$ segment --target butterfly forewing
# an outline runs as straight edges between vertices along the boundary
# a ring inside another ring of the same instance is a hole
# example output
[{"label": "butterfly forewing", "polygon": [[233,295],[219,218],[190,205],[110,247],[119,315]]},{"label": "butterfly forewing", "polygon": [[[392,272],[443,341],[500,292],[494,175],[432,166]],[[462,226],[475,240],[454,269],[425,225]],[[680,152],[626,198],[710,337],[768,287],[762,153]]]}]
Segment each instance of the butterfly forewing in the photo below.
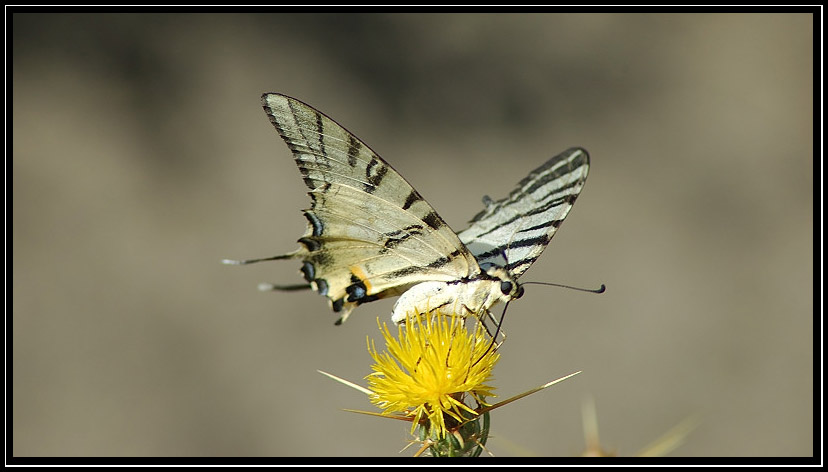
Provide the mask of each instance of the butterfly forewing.
[{"label": "butterfly forewing", "polygon": [[461,240],[474,255],[483,269],[492,265],[504,267],[515,277],[521,276],[540,255],[572,207],[586,180],[589,167],[589,156],[586,150],[579,148],[572,148],[552,158],[522,179],[508,197],[495,201],[485,198],[486,208],[473,218],[469,227],[458,234]]},{"label": "butterfly forewing", "polygon": [[336,311],[385,296],[396,295],[417,282],[434,280],[449,281],[471,276],[480,272],[476,260],[452,230],[408,182],[359,139],[324,114],[300,101],[280,94],[271,93],[262,95],[262,104],[271,121],[292,152],[311,196],[312,206],[304,212],[308,222],[307,234],[298,241],[304,246],[295,255],[304,261],[302,272],[315,289],[329,298]]}]

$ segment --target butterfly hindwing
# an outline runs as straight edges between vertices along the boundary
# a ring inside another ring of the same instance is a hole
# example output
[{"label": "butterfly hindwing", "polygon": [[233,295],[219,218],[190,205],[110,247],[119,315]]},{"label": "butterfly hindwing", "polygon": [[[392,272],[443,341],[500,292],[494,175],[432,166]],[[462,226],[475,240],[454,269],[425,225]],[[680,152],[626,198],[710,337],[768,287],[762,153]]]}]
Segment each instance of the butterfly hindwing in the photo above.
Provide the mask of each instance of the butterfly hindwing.
[{"label": "butterfly hindwing", "polygon": [[540,255],[570,210],[583,187],[589,170],[589,156],[586,150],[579,148],[572,148],[552,158],[522,179],[508,197],[495,201],[484,197],[486,208],[473,218],[469,227],[457,234],[461,240],[474,255],[483,269],[493,264],[505,268],[515,277],[519,277]]},{"label": "butterfly hindwing", "polygon": [[303,260],[302,273],[316,291],[328,297],[334,310],[343,312],[343,318],[358,304],[401,293],[407,288],[421,281],[451,281],[479,274],[479,267],[474,257],[447,224],[403,177],[359,139],[324,114],[298,100],[279,94],[269,93],[262,96],[263,108],[291,151],[307,186],[313,204],[305,212],[309,230],[299,241],[303,246],[292,255]]}]

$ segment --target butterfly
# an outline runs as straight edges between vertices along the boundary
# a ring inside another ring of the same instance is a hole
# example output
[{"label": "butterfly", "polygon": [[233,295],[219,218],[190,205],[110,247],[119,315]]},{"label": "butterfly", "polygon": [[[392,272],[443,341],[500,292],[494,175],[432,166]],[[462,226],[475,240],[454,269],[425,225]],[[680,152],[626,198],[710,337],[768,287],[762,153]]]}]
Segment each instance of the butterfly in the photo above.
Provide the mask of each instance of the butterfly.
[{"label": "butterfly", "polygon": [[303,212],[308,225],[296,251],[267,258],[225,262],[233,265],[280,259],[302,260],[301,272],[306,284],[283,286],[264,284],[259,288],[287,290],[311,289],[328,298],[331,309],[341,315],[335,324],[343,323],[357,306],[382,298],[400,296],[393,308],[392,321],[403,323],[409,314],[431,312],[482,317],[498,302],[505,303],[522,296],[523,288],[517,280],[541,254],[569,212],[583,187],[589,170],[589,154],[576,146],[556,155],[521,180],[508,196],[499,200],[483,197],[484,209],[473,217],[468,228],[456,234],[423,197],[392,167],[362,141],[325,114],[294,98],[278,93],[264,93],[261,103],[271,122],[291,151],[309,192],[311,206]]}]

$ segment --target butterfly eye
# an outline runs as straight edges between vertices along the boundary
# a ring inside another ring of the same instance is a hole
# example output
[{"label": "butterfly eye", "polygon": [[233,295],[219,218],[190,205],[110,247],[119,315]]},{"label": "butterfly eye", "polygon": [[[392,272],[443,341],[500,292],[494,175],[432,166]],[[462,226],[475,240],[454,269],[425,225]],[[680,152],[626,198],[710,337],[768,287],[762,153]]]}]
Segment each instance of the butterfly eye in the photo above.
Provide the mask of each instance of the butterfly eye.
[{"label": "butterfly eye", "polygon": [[513,286],[512,282],[508,281],[502,281],[500,285],[501,290],[504,295],[508,295],[511,293]]},{"label": "butterfly eye", "polygon": [[513,298],[517,299],[518,298],[522,297],[524,293],[524,290],[522,286],[518,286],[517,292]]}]

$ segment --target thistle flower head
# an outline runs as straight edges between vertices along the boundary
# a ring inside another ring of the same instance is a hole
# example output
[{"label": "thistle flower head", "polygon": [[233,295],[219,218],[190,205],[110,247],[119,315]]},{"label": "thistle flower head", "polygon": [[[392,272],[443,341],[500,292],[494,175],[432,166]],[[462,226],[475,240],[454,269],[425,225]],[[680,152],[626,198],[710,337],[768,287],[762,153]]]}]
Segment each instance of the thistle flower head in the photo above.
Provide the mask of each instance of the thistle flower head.
[{"label": "thistle flower head", "polygon": [[[485,405],[485,398],[493,395],[493,388],[485,383],[491,379],[492,370],[499,357],[480,323],[472,333],[466,329],[463,317],[425,315],[409,317],[407,322],[398,328],[398,338],[393,337],[387,325],[381,325],[380,329],[386,342],[387,352],[378,353],[373,343],[369,341],[369,351],[375,362],[372,373],[367,376],[372,402],[384,410],[384,414],[401,413],[412,419],[412,433],[418,424],[427,424],[428,437],[434,439],[445,438],[448,433],[478,416],[475,408]],[[474,409],[466,403],[468,396],[477,402]]]}]

